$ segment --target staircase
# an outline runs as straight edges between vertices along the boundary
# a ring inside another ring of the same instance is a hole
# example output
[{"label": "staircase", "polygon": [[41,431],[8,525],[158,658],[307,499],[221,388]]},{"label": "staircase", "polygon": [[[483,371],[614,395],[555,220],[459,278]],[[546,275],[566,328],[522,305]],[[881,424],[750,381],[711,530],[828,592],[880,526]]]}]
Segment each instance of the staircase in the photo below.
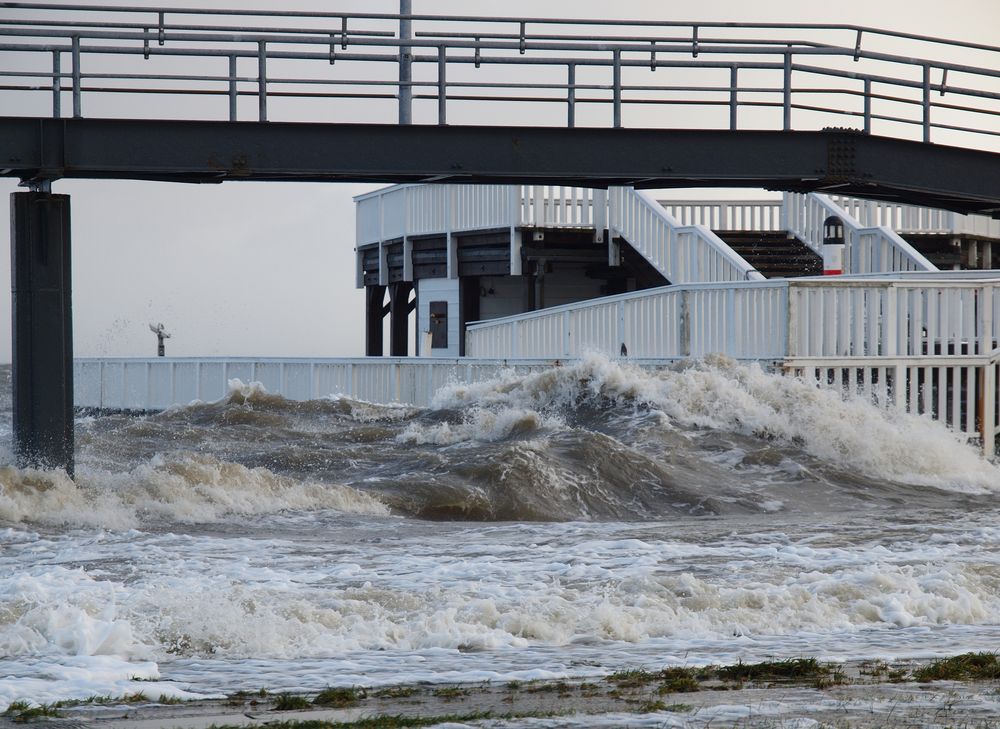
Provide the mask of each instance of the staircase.
[{"label": "staircase", "polygon": [[821,275],[823,271],[822,258],[810,248],[796,238],[792,237],[781,231],[716,231],[717,235],[723,240],[738,254],[766,278],[788,278]]}]

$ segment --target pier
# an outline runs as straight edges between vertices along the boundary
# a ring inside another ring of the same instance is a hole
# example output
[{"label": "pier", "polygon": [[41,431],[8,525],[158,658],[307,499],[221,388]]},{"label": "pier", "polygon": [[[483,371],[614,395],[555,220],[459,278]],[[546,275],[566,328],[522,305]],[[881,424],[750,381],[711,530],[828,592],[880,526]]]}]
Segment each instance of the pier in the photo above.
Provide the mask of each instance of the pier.
[{"label": "pier", "polygon": [[[990,455],[997,431],[995,277],[942,273],[931,248],[942,235],[958,240],[958,266],[992,267],[992,223],[982,229],[895,231],[872,200],[962,214],[1000,215],[1000,48],[853,25],[763,24],[460,17],[398,14],[105,7],[3,2],[0,23],[1,97],[21,115],[0,118],[0,174],[20,179],[29,191],[12,195],[14,282],[14,440],[20,463],[73,468],[69,198],[51,191],[60,178],[102,178],[214,183],[229,181],[369,181],[422,184],[386,191],[359,202],[358,285],[368,289],[369,355],[382,355],[381,317],[391,316],[390,354],[405,354],[413,287],[420,355],[556,358],[579,355],[586,346],[618,356],[673,358],[713,351],[776,361],[792,372],[811,372],[824,384],[861,382],[885,393],[880,402],[907,403],[978,439]],[[799,270],[764,270],[765,245],[730,243],[704,222],[667,209],[643,189],[694,186],[761,187],[786,191],[779,231],[801,248]],[[846,280],[792,280],[823,252],[822,225],[832,215],[844,221]],[[472,280],[485,274],[522,287],[488,322]],[[111,97],[144,101],[141,119],[101,116]],[[495,106],[513,105],[526,125],[496,124]],[[698,128],[656,126],[651,107]],[[582,272],[559,283],[556,261]],[[46,70],[23,70],[10,61],[24,56]],[[414,80],[413,67],[434,69],[434,80]],[[902,39],[918,50],[903,56],[890,51]],[[961,64],[952,58],[972,52],[988,61]],[[187,102],[185,119],[172,118],[175,100]],[[530,328],[545,327],[529,348]],[[84,9],[105,19],[80,20]]]}]

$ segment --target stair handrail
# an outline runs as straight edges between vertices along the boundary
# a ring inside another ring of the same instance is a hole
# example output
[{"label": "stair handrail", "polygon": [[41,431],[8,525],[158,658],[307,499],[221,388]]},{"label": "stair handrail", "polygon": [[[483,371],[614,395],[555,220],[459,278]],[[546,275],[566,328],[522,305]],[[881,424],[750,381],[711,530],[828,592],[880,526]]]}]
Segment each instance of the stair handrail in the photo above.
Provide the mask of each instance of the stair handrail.
[{"label": "stair handrail", "polygon": [[611,238],[620,236],[653,265],[673,284],[753,280],[764,280],[764,276],[705,225],[682,225],[662,207],[653,195],[648,192],[623,186],[609,188],[608,198],[609,206],[608,224]]},{"label": "stair handrail", "polygon": [[825,195],[818,193],[784,193],[784,205],[785,229],[821,256],[823,252],[824,221],[830,216],[839,217],[843,222],[845,243],[844,258],[844,273],[870,273],[900,271],[938,271],[937,267],[894,231],[886,226],[865,226],[842,207]]}]

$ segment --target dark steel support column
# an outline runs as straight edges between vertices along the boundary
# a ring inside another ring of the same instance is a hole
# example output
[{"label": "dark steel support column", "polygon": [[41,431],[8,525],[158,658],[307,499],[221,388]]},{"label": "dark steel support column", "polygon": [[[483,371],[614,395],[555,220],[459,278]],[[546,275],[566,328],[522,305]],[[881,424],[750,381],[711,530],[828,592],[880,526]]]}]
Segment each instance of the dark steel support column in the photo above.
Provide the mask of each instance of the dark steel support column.
[{"label": "dark steel support column", "polygon": [[411,282],[398,282],[389,285],[390,303],[390,356],[408,356],[408,329],[410,306],[409,297],[413,287]]},{"label": "dark steel support column", "polygon": [[383,320],[386,312],[384,304],[386,286],[368,285],[366,289],[366,356],[383,356],[384,352]]},{"label": "dark steel support column", "polygon": [[18,465],[65,469],[72,476],[74,468],[73,375],[71,298],[70,197],[42,192],[11,193],[12,334],[13,448]]}]

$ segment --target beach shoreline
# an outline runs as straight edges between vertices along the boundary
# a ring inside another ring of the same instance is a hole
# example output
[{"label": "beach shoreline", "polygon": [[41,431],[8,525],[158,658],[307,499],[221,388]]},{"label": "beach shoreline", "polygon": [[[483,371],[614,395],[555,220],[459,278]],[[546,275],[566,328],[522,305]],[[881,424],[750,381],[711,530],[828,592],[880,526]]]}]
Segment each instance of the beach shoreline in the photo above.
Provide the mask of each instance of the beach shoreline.
[{"label": "beach shoreline", "polygon": [[107,729],[201,729],[266,725],[315,729],[346,727],[460,726],[500,727],[507,726],[734,726],[749,727],[806,726],[838,727],[935,726],[1000,727],[1000,694],[997,677],[1000,665],[994,654],[981,653],[933,661],[823,663],[810,659],[704,668],[666,668],[659,671],[623,670],[601,678],[498,683],[405,684],[375,688],[334,688],[312,695],[275,694],[263,689],[234,693],[227,698],[160,704],[142,694],[142,681],[127,702],[74,702],[31,709],[19,708],[0,716],[0,729],[41,721],[48,727],[103,727]]}]

